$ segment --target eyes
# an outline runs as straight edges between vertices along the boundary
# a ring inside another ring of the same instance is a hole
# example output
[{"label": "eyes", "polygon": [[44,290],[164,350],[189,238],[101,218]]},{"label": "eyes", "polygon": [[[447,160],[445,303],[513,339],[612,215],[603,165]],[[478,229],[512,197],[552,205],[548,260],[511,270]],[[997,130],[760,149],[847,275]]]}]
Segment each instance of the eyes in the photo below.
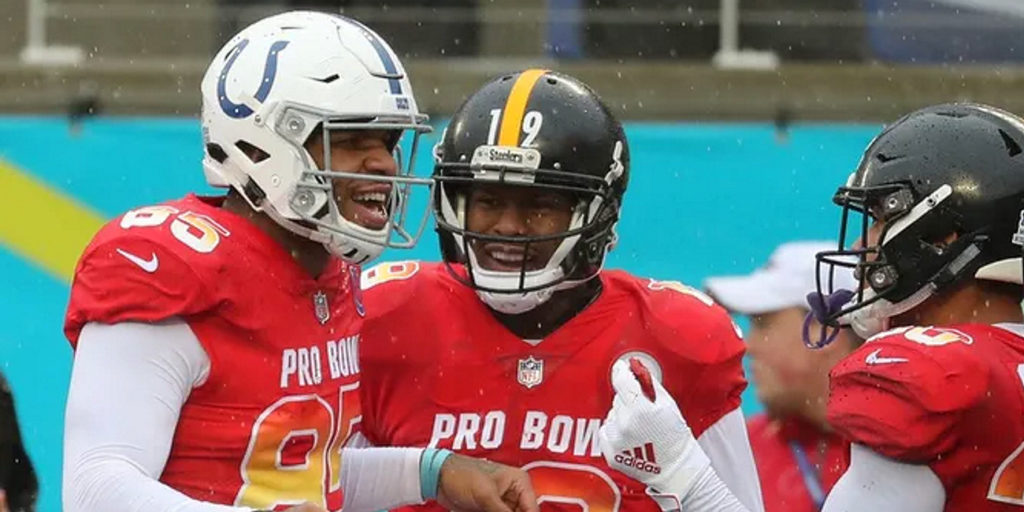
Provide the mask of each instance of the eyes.
[{"label": "eyes", "polygon": [[532,216],[545,216],[552,213],[569,213],[571,209],[571,204],[569,199],[563,195],[549,192],[540,192],[532,190],[526,190],[521,194],[517,194],[513,197],[482,190],[474,190],[470,196],[470,207],[494,211],[501,210],[512,207],[522,210]]},{"label": "eyes", "polygon": [[380,148],[387,149],[391,138],[386,132],[375,132],[368,132],[359,133],[349,132],[335,132],[331,134],[331,148],[335,151],[341,150],[348,151],[367,151]]}]

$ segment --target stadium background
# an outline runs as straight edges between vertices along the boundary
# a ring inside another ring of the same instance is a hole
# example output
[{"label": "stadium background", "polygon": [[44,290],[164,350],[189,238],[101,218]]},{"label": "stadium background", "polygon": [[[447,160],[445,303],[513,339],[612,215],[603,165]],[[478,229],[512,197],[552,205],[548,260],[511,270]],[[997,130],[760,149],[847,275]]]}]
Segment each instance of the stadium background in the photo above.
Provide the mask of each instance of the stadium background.
[{"label": "stadium background", "polygon": [[[226,34],[267,13],[302,6],[345,12],[378,29],[406,61],[422,108],[433,116],[439,134],[446,115],[489,76],[508,70],[540,65],[574,74],[591,84],[626,121],[633,158],[633,174],[611,266],[660,279],[677,279],[696,286],[708,275],[747,272],[763,261],[776,244],[793,238],[834,238],[838,211],[830,206],[831,194],[857,162],[860,151],[886,121],[928,103],[974,99],[1024,113],[1024,4],[1013,0],[761,0],[734,10],[735,0],[430,0],[272,1],[212,0],[1,0],[0,31],[0,370],[9,377],[18,405],[23,433],[42,482],[40,511],[59,511],[62,414],[72,354],[60,331],[70,278],[78,253],[102,222],[126,209],[179,196],[188,191],[206,191],[199,166],[198,83],[207,60]],[[436,238],[429,232],[415,251],[387,254],[388,259],[437,258]],[[429,173],[429,137],[418,160],[420,173]],[[749,392],[743,407],[750,413],[760,408]]]}]

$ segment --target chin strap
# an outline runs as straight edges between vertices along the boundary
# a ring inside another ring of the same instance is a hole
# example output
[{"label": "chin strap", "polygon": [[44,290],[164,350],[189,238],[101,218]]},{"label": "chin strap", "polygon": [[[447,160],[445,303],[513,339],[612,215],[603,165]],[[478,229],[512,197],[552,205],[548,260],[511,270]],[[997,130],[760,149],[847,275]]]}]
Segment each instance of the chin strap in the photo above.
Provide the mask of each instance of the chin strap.
[{"label": "chin strap", "polygon": [[477,290],[477,295],[488,307],[503,314],[514,315],[525,313],[532,310],[548,301],[554,292],[553,288],[542,288],[544,289],[521,293],[500,293]]},{"label": "chin strap", "polygon": [[[830,326],[828,320],[836,315],[854,297],[854,291],[842,289],[827,295],[816,292],[809,293],[806,297],[806,301],[810,308],[803,322],[802,335],[804,343],[807,347],[814,349],[823,348],[835,340],[841,329],[840,325]],[[819,330],[815,339],[811,338],[810,330],[812,318],[819,324]]]},{"label": "chin strap", "polygon": [[[476,290],[477,296],[492,309],[501,313],[513,315],[525,313],[545,304],[556,292],[572,289],[590,282],[600,274],[600,268],[598,271],[583,279],[567,279],[548,287],[537,290],[519,293],[505,293]],[[597,297],[596,293],[586,304],[588,305]]]}]

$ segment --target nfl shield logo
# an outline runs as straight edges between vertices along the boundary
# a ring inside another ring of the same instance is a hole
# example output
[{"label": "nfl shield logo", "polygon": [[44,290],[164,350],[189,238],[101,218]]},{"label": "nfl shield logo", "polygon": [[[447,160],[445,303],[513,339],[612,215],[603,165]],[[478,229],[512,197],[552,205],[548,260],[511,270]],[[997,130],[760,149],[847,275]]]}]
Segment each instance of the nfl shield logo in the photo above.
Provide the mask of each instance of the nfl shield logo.
[{"label": "nfl shield logo", "polygon": [[313,295],[314,308],[314,312],[317,319],[322,325],[327,323],[330,318],[330,310],[326,294],[322,291],[318,291]]},{"label": "nfl shield logo", "polygon": [[526,359],[520,359],[518,362],[517,381],[528,389],[539,385],[543,379],[543,370],[544,362],[531,356]]}]

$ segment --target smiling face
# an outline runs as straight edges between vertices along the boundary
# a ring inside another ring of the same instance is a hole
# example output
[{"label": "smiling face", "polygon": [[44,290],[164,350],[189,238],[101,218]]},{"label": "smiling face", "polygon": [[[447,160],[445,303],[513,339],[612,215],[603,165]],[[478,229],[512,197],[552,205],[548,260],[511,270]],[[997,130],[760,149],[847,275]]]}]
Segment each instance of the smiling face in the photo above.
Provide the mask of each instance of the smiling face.
[{"label": "smiling face", "polygon": [[[397,136],[393,131],[381,130],[333,130],[330,134],[330,170],[334,171],[381,176],[397,176],[397,164],[391,151]],[[392,194],[392,184],[376,181],[338,178],[334,180],[334,196],[342,216],[349,221],[372,230],[385,229],[389,220],[390,203]],[[304,145],[319,169],[324,169],[327,156],[321,130],[316,130]]]},{"label": "smiling face", "polygon": [[[468,231],[483,234],[515,237],[556,235],[568,231],[571,221],[574,201],[568,194],[523,186],[489,184],[476,186],[469,191],[466,209],[466,227]],[[528,243],[511,243],[474,240],[471,245],[480,266],[487,270],[517,272],[524,270],[538,270],[545,267],[563,239],[556,238],[551,240]]]}]

